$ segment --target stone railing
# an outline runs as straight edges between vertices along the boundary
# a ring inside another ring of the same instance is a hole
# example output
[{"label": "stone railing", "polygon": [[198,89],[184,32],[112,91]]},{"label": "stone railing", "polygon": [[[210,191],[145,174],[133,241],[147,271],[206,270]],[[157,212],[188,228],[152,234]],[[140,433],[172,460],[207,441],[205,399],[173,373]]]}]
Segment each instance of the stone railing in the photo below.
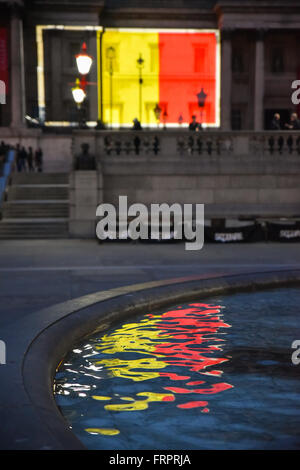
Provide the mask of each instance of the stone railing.
[{"label": "stone railing", "polygon": [[281,133],[272,133],[272,135],[263,135],[264,149],[264,153],[267,153],[271,155],[277,154],[281,155],[282,154],[289,154],[300,155],[300,132],[294,133],[283,132]]},{"label": "stone railing", "polygon": [[266,131],[262,132],[242,131],[225,132],[213,130],[208,130],[200,132],[191,132],[183,130],[145,130],[137,132],[121,130],[123,131],[74,131],[73,140],[74,153],[79,153],[82,142],[88,142],[92,153],[101,158],[128,157],[136,159],[154,157],[168,159],[187,157],[207,157],[246,156],[254,157],[265,156],[285,155],[300,156],[300,131]]}]

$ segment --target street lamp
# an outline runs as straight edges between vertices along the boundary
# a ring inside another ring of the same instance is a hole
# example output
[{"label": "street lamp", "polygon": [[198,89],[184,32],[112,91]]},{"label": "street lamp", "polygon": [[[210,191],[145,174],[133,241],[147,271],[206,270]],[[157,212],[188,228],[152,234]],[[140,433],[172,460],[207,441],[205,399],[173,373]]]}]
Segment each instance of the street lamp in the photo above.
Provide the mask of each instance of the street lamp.
[{"label": "street lamp", "polygon": [[203,108],[204,108],[206,99],[208,95],[204,92],[203,87],[202,87],[200,92],[197,94],[198,104],[198,105],[200,109],[200,124],[202,124],[202,120]]},{"label": "street lamp", "polygon": [[160,118],[162,110],[158,103],[157,103],[154,109],[153,110],[157,121],[157,125],[159,126]]},{"label": "street lamp", "polygon": [[72,88],[72,93],[74,100],[77,105],[78,109],[80,109],[81,105],[86,97],[86,94],[83,88],[81,86],[80,81],[77,77],[75,87]]},{"label": "street lamp", "polygon": [[90,71],[93,61],[92,57],[87,54],[87,47],[85,41],[82,45],[82,47],[81,52],[77,55],[76,56],[76,61],[79,73],[82,75],[87,75]]},{"label": "street lamp", "polygon": [[164,129],[166,129],[166,124],[168,116],[166,109],[165,110],[163,114],[163,117]]},{"label": "street lamp", "polygon": [[144,66],[144,58],[143,60],[141,53],[139,57],[137,60],[137,66],[139,70],[139,119],[141,124],[142,122],[142,89],[143,81],[142,74],[142,70]]},{"label": "street lamp", "polygon": [[77,77],[75,85],[72,89],[72,92],[73,98],[77,106],[78,118],[78,124],[80,128],[82,124],[82,117],[81,106],[86,97],[86,94],[84,89],[82,88],[80,80]]},{"label": "street lamp", "polygon": [[109,65],[110,85],[110,119],[111,129],[112,127],[113,119],[112,115],[113,109],[113,72],[114,74],[113,65],[113,59],[114,61],[116,55],[114,47],[109,47],[106,51],[106,56],[109,61]]},{"label": "street lamp", "polygon": [[86,76],[90,71],[93,61],[92,57],[87,54],[87,47],[85,41],[82,45],[81,52],[75,56],[78,70],[81,76],[81,79],[77,78],[75,84],[75,85],[72,89],[72,94],[78,110],[78,114],[79,126],[81,125],[81,121],[84,121],[81,111],[81,106],[84,101],[86,97],[86,86],[91,83],[86,81]]},{"label": "street lamp", "polygon": [[183,121],[183,117],[181,112],[178,118],[178,123],[181,128]]}]

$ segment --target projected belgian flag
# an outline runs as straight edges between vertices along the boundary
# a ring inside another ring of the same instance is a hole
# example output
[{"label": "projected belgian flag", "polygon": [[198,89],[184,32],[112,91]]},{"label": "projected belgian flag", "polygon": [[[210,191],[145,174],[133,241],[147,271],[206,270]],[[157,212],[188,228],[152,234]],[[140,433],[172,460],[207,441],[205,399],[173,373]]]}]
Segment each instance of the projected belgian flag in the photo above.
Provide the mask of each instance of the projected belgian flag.
[{"label": "projected belgian flag", "polygon": [[[219,40],[217,31],[172,30],[168,31],[109,29],[103,35],[101,53],[98,46],[99,54],[102,62],[102,95],[99,88],[99,102],[102,98],[103,120],[107,123],[111,123],[116,126],[131,126],[134,118],[141,119],[143,125],[154,126],[159,123],[169,125],[185,125],[190,122],[193,114],[197,115],[197,120],[208,125],[219,126]],[[197,95],[203,90],[206,95],[205,103],[203,108],[199,108]],[[161,110],[159,119],[154,110],[158,105]],[[136,61],[141,57],[143,61],[141,68]],[[142,84],[138,81],[142,75]],[[99,83],[101,77],[99,73]]]}]

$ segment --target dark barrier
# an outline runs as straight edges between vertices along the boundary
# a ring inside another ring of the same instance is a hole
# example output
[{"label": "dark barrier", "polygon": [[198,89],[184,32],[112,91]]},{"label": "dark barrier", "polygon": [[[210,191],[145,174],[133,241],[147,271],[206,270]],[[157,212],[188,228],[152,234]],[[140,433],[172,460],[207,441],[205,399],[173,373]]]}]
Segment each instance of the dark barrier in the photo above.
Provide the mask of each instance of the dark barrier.
[{"label": "dark barrier", "polygon": [[269,241],[292,242],[300,242],[300,221],[293,224],[283,224],[271,223],[267,222],[266,225],[267,234],[267,238]]},{"label": "dark barrier", "polygon": [[251,224],[251,225],[239,227],[218,229],[210,227],[205,227],[205,242],[226,243],[235,243],[252,242],[265,241],[265,235],[261,225],[257,224]]},{"label": "dark barrier", "polygon": [[[293,224],[280,224],[267,222],[264,227],[258,223],[245,226],[238,227],[216,228],[205,226],[204,231],[204,235],[205,243],[247,243],[265,241],[292,242],[300,242],[300,221]],[[136,242],[143,243],[168,243],[181,241],[174,237],[174,227],[171,227],[170,238],[166,239],[162,239],[161,234],[161,226],[157,231],[158,239],[151,239],[151,233],[149,229],[149,238],[145,240],[138,239]],[[112,233],[105,241],[105,243],[112,242],[118,242],[122,241],[127,242],[133,242],[129,236],[127,236],[127,231],[123,231],[120,235],[117,230],[117,236],[115,239]],[[101,243],[101,240],[97,240]],[[183,237],[186,242],[187,240]]]}]

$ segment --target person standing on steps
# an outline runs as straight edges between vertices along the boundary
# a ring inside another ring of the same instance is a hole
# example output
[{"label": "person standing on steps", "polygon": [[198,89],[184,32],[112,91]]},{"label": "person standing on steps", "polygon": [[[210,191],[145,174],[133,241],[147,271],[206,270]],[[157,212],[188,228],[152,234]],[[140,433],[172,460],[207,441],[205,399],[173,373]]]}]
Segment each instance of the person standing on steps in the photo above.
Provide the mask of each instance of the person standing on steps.
[{"label": "person standing on steps", "polygon": [[34,171],[33,162],[33,152],[32,147],[29,147],[27,157],[28,168],[29,172],[33,172]]},{"label": "person standing on steps", "polygon": [[43,153],[41,148],[40,147],[36,150],[35,155],[35,165],[37,169],[38,172],[42,172],[43,168]]},{"label": "person standing on steps", "polygon": [[27,169],[27,157],[28,155],[26,151],[24,145],[21,149],[19,156],[20,166],[20,170],[18,171],[26,171]]}]

